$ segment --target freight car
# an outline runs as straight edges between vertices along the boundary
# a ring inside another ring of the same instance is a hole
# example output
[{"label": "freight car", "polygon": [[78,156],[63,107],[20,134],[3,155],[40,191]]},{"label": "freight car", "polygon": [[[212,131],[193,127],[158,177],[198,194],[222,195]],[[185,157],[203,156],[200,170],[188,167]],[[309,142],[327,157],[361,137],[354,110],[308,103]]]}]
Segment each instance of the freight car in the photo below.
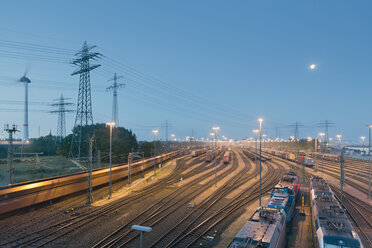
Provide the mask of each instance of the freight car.
[{"label": "freight car", "polygon": [[314,234],[315,246],[320,248],[333,247],[363,248],[361,240],[335,197],[326,180],[320,177],[312,177],[310,181],[311,195],[310,193],[311,200],[313,231]]},{"label": "freight car", "polygon": [[[88,187],[88,174],[86,171],[67,175],[14,184],[10,186],[4,186],[0,187],[0,214],[7,213],[19,209],[68,195],[86,190]],[[178,155],[178,150],[155,157],[146,159],[132,163],[131,172],[134,175],[142,172],[148,168],[152,168],[154,164],[159,164]],[[109,168],[105,168],[101,169],[95,169],[92,173],[92,183],[93,187],[103,185],[109,183]],[[112,181],[128,177],[128,164],[121,164],[112,167]]]},{"label": "freight car", "polygon": [[[304,165],[308,167],[312,167],[314,166],[314,162],[313,158],[303,155],[297,156],[296,153],[287,152],[283,151],[278,151],[273,149],[271,150],[265,150],[265,152],[287,160],[295,162],[299,162],[302,164],[304,161]],[[299,152],[299,154],[306,154],[303,152]]]},{"label": "freight car", "polygon": [[292,172],[294,171],[289,171],[288,173],[283,176],[279,183],[280,184],[284,186],[292,186],[295,194],[297,196],[300,189],[299,179],[300,181],[300,179],[296,172]]},{"label": "freight car", "polygon": [[210,162],[214,159],[222,152],[222,148],[218,148],[214,150],[209,150],[206,154],[206,162]]},{"label": "freight car", "polygon": [[229,150],[227,151],[226,151],[223,157],[223,162],[224,164],[228,164],[230,162],[231,156],[231,151]]},{"label": "freight car", "polygon": [[202,154],[206,153],[207,149],[205,148],[201,149],[193,150],[191,153],[192,157],[196,157]]},{"label": "freight car", "polygon": [[319,160],[320,159],[322,159],[322,156],[324,160],[336,162],[340,162],[340,155],[327,153],[322,153],[324,154],[317,152],[316,153],[312,153],[312,156]]}]

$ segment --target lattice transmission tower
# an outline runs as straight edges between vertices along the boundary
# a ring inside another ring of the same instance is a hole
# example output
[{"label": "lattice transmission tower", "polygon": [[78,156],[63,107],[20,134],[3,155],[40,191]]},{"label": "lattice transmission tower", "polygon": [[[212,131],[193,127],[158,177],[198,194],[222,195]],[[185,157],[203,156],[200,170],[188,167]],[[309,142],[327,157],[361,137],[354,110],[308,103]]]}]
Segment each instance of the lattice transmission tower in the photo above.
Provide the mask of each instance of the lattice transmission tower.
[{"label": "lattice transmission tower", "polygon": [[72,76],[80,74],[78,99],[77,106],[75,124],[74,126],[69,155],[70,158],[79,161],[81,160],[88,161],[89,155],[89,138],[95,130],[87,130],[90,128],[83,128],[89,125],[93,125],[93,120],[91,98],[90,71],[100,66],[99,64],[94,65],[90,65],[90,60],[95,60],[101,57],[101,53],[91,52],[91,50],[97,46],[88,46],[85,41],[82,48],[79,52],[74,55],[78,57],[71,62],[78,67],[76,71],[71,74]]},{"label": "lattice transmission tower", "polygon": [[118,88],[125,87],[125,84],[119,84],[118,85],[117,80],[124,77],[122,76],[117,76],[117,74],[115,73],[113,78],[107,81],[114,81],[112,85],[106,88],[108,91],[111,90],[113,91],[113,97],[112,116],[112,122],[114,122],[116,127],[117,126],[119,125],[118,108],[118,103],[117,98],[118,92]]},{"label": "lattice transmission tower", "polygon": [[288,126],[294,128],[294,138],[295,140],[299,139],[299,128],[304,126],[300,123],[298,122],[295,122],[295,123]]},{"label": "lattice transmission tower", "polygon": [[66,106],[70,106],[74,104],[66,101],[66,100],[70,100],[72,98],[64,98],[62,93],[61,96],[59,99],[55,99],[54,101],[58,101],[57,103],[51,104],[51,106],[57,108],[56,110],[50,111],[50,113],[54,113],[58,114],[57,129],[57,135],[56,142],[61,142],[62,140],[66,135],[66,128],[65,113],[74,112],[74,110],[66,109]]},{"label": "lattice transmission tower", "polygon": [[325,141],[328,146],[329,138],[329,128],[334,127],[335,127],[335,123],[329,120],[324,120],[326,121],[323,121],[319,123],[318,122],[318,127],[324,128],[325,137]]}]

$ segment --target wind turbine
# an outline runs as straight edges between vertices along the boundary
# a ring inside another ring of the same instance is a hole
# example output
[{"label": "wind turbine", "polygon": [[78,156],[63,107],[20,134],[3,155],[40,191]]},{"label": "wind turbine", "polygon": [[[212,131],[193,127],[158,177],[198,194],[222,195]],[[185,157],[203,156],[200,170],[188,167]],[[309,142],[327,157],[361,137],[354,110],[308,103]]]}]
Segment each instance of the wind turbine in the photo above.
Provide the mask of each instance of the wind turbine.
[{"label": "wind turbine", "polygon": [[24,141],[28,141],[29,139],[28,121],[28,84],[31,83],[31,80],[27,77],[26,76],[28,72],[27,69],[24,74],[18,81],[22,83],[24,83],[25,89],[25,97],[24,114],[24,121],[23,128],[24,126],[23,139]]}]

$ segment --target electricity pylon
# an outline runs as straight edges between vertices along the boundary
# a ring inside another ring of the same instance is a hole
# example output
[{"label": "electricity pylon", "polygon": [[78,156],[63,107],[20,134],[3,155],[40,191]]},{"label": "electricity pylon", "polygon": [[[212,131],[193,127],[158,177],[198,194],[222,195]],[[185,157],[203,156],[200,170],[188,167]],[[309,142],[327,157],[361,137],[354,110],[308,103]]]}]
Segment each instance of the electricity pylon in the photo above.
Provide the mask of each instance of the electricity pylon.
[{"label": "electricity pylon", "polygon": [[62,93],[60,99],[56,99],[54,100],[59,102],[57,103],[51,104],[52,107],[56,107],[58,109],[56,110],[50,111],[50,113],[56,113],[58,114],[57,131],[57,135],[56,142],[61,142],[62,140],[66,135],[66,128],[65,113],[74,112],[74,110],[66,109],[66,105],[67,106],[73,105],[73,103],[67,102],[64,101],[67,100],[72,99],[70,98],[64,98]]},{"label": "electricity pylon", "polygon": [[112,116],[112,122],[114,122],[116,127],[117,126],[119,125],[118,110],[118,104],[117,99],[118,91],[117,93],[118,88],[125,87],[125,84],[119,84],[118,85],[117,80],[124,77],[120,76],[117,76],[116,73],[115,73],[113,78],[107,81],[114,81],[112,85],[106,88],[108,91],[111,90],[113,91],[113,97]]},{"label": "electricity pylon", "polygon": [[93,120],[91,98],[90,71],[100,66],[99,64],[95,65],[90,65],[90,60],[99,58],[101,55],[100,53],[92,52],[90,51],[97,46],[88,46],[85,41],[82,48],[79,52],[75,54],[78,57],[71,63],[79,67],[70,75],[80,75],[79,88],[78,99],[75,123],[71,143],[69,155],[70,158],[78,161],[83,160],[87,161],[89,157],[89,133],[83,133],[83,126],[93,125]]}]

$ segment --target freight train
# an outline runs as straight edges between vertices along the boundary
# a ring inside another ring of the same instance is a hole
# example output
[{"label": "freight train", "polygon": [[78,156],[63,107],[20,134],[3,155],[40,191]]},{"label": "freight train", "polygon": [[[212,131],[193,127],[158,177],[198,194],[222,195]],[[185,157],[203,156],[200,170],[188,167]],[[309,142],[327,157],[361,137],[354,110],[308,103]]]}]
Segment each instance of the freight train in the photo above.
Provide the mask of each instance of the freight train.
[{"label": "freight train", "polygon": [[318,159],[318,161],[323,158],[324,160],[336,162],[340,162],[340,155],[327,153],[322,153],[324,154],[317,152],[312,152],[311,155],[317,159]]},{"label": "freight train", "polygon": [[[88,187],[88,173],[85,171],[62,176],[54,177],[32,181],[14,184],[10,186],[4,186],[0,187],[0,215],[6,213],[26,207],[68,195],[86,190]],[[164,154],[132,163],[131,168],[131,175],[142,173],[145,170],[154,166],[154,164],[159,164],[164,162],[177,156],[179,152],[177,150],[169,153]],[[93,187],[103,185],[109,183],[109,168],[105,168],[92,170],[92,183]],[[121,164],[112,167],[112,181],[128,177],[128,164]]]},{"label": "freight train", "polygon": [[229,150],[227,151],[226,151],[223,157],[223,162],[224,164],[228,164],[230,162],[231,156],[231,151]]},{"label": "freight train", "polygon": [[[243,248],[241,247],[250,248],[258,247],[269,248],[278,248],[285,247],[286,239],[286,230],[287,224],[291,219],[297,195],[293,189],[295,185],[297,188],[298,176],[294,172],[290,172],[283,177],[284,178],[274,188],[271,194],[269,202],[264,206],[256,210],[249,220],[238,233],[228,247],[231,248]],[[292,183],[288,183],[287,180],[282,181],[288,176],[294,179]]]},{"label": "freight train", "polygon": [[347,217],[344,211],[335,197],[330,187],[325,179],[321,177],[312,177],[310,181],[312,217],[313,231],[315,243],[315,247],[322,248],[334,247],[361,248],[363,247],[361,240]]},{"label": "freight train", "polygon": [[314,165],[314,159],[308,156],[307,156],[302,152],[298,153],[301,154],[298,156],[294,153],[289,152],[285,151],[280,151],[272,149],[264,149],[265,152],[276,156],[290,161],[303,163],[305,166],[309,167],[313,167]]},{"label": "freight train", "polygon": [[218,148],[216,149],[207,151],[206,156],[206,162],[210,162],[214,160],[212,159],[214,159],[222,152],[222,148]]},{"label": "freight train", "polygon": [[207,149],[205,148],[201,149],[193,150],[191,153],[192,157],[196,157],[202,154],[206,153]]}]

